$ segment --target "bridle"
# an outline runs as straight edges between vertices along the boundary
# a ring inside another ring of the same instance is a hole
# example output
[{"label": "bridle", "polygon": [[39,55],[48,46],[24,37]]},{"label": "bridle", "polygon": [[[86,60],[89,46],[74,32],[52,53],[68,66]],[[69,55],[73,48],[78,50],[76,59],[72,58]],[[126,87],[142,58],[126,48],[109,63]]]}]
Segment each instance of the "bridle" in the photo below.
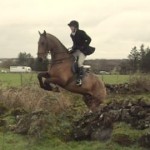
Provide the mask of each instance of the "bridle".
[{"label": "bridle", "polygon": [[53,64],[63,63],[65,59],[66,60],[73,58],[74,57],[70,54],[69,54],[69,50],[68,52],[64,51],[62,52],[55,50],[51,49],[50,51],[47,43],[46,47],[46,51],[44,52],[40,52],[36,53],[39,54],[37,55],[44,54],[47,56],[49,54],[52,56],[58,55],[63,53],[67,53],[70,55],[67,57],[66,57],[58,59],[51,59],[51,60],[50,64],[54,65]]},{"label": "bridle", "polygon": [[[60,59],[51,60],[50,64],[53,64],[51,65],[56,64],[63,63],[64,61],[65,60],[73,58],[72,54],[71,56],[70,54],[69,57],[65,57]],[[59,55],[57,54],[67,53],[65,52],[60,52],[56,51],[52,52],[52,54],[51,53],[49,49],[47,52],[40,52],[36,53],[39,55],[40,54],[44,54],[49,55],[47,54],[53,55]],[[68,51],[68,53],[69,53],[69,52]]]}]

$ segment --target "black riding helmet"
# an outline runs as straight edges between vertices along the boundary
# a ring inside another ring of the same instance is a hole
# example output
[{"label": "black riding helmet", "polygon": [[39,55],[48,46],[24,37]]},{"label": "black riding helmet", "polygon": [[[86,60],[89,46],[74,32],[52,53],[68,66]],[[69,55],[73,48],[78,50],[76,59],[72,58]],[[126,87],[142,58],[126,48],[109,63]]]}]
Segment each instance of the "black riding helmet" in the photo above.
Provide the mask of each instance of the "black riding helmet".
[{"label": "black riding helmet", "polygon": [[76,20],[72,20],[68,25],[68,26],[72,26],[76,28],[79,28],[79,24]]}]

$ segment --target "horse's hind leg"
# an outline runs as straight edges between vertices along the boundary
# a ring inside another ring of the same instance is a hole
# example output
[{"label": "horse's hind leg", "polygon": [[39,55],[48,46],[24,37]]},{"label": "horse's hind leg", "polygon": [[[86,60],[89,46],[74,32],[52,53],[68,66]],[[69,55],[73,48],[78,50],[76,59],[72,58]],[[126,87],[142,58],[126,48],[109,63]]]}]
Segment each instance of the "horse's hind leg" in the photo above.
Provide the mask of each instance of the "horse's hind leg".
[{"label": "horse's hind leg", "polygon": [[98,109],[100,104],[102,103],[106,96],[106,89],[104,85],[101,81],[97,80],[96,79],[95,85],[94,83],[91,89],[90,94],[85,94],[84,97],[84,101],[90,110],[95,111]]},{"label": "horse's hind leg", "polygon": [[100,104],[100,100],[95,97],[92,96],[88,94],[87,94],[83,96],[84,101],[88,108],[93,112],[97,111],[98,107]]},{"label": "horse's hind leg", "polygon": [[85,95],[83,95],[83,99],[88,108],[90,108],[91,102],[91,95],[87,94]]}]

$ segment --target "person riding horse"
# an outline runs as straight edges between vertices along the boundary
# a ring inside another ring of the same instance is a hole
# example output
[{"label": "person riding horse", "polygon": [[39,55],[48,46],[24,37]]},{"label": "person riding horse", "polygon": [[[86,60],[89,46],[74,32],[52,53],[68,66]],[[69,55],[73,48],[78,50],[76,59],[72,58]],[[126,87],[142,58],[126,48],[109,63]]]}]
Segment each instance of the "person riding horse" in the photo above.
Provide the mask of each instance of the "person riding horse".
[{"label": "person riding horse", "polygon": [[91,41],[91,37],[88,35],[87,35],[85,31],[79,29],[79,23],[75,20],[71,21],[68,25],[69,26],[71,30],[71,34],[70,35],[73,42],[73,45],[71,51],[69,52],[73,54],[73,55],[77,60],[78,64],[78,68],[76,84],[80,86],[81,85],[82,85],[83,69],[83,64],[86,57],[88,55],[92,54],[95,50],[95,48],[90,46],[89,45]]},{"label": "person riding horse", "polygon": [[[59,92],[59,87],[58,89],[52,86],[52,84],[57,86],[57,85],[71,92],[77,93],[82,95],[85,103],[90,110],[94,112],[98,110],[99,106],[104,100],[107,94],[106,92],[106,88],[103,82],[98,76],[91,72],[86,73],[86,74],[82,80],[82,86],[80,86],[76,85],[76,81],[72,67],[74,64],[74,59],[72,59],[72,54],[69,53],[67,48],[60,42],[58,38],[51,34],[47,33],[45,31],[42,33],[39,32],[40,37],[38,43],[38,52],[37,50],[38,59],[43,60],[45,60],[50,53],[51,57],[51,66],[50,64],[47,71],[38,73],[38,78],[40,87],[45,90]],[[89,50],[85,52],[90,52]]]}]

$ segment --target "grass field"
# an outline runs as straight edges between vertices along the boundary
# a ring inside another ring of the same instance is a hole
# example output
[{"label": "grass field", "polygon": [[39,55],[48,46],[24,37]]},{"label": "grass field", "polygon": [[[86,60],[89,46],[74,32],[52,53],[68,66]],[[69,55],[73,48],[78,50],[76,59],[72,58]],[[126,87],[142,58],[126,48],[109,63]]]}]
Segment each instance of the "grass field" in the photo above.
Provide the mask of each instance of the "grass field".
[{"label": "grass field", "polygon": [[[14,87],[27,85],[31,84],[36,83],[38,82],[37,77],[37,73],[0,73],[0,81],[1,85],[9,87]],[[99,76],[105,83],[116,84],[122,83],[129,82],[129,80],[131,76],[127,75],[101,75]]]},{"label": "grass field", "polygon": [[130,81],[128,80],[132,77],[129,75],[100,75],[100,77],[105,83],[114,84],[127,83]]},{"label": "grass field", "polygon": [[3,150],[144,150],[143,148],[139,148],[138,146],[127,147],[123,147],[113,143],[109,141],[107,142],[102,142],[96,141],[90,142],[90,141],[72,142],[64,142],[57,138],[52,138],[54,139],[48,138],[50,139],[44,139],[40,141],[36,142],[32,141],[32,139],[15,134],[8,132],[3,137],[1,133],[0,134],[0,141],[3,141],[4,139],[4,142],[0,144],[0,149]]},{"label": "grass field", "polygon": [[15,87],[27,85],[35,83],[37,83],[37,74],[35,73],[0,73],[0,81],[1,85],[2,85],[6,87]]}]

